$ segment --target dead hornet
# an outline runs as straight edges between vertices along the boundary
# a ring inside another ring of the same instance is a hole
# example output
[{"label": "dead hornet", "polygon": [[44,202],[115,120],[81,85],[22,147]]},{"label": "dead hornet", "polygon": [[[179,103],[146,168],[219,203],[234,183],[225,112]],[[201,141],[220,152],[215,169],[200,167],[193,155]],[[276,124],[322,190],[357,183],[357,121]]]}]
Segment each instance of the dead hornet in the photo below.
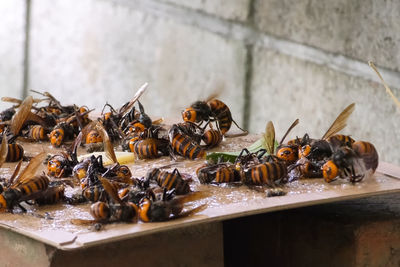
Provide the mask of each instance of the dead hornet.
[{"label": "dead hornet", "polygon": [[222,135],[225,135],[229,130],[231,128],[232,122],[241,130],[246,133],[232,118],[231,112],[229,108],[226,104],[219,100],[215,99],[215,95],[211,95],[206,101],[197,101],[193,103],[190,107],[185,109],[182,113],[182,117],[185,122],[199,123],[212,121],[216,121],[217,127],[220,131]]},{"label": "dead hornet", "polygon": [[[278,188],[274,192],[268,191],[271,196],[282,195],[286,193],[281,189],[276,187],[278,181],[281,182],[285,182],[288,174],[288,164],[283,160],[275,156],[275,130],[272,122],[269,121],[266,128],[265,138],[264,136],[266,147],[266,151],[269,155],[265,158],[261,158],[259,163],[255,162],[255,164],[247,164],[247,162],[243,162],[237,167],[240,171],[241,179],[242,183],[252,186],[265,186],[273,189]],[[250,160],[254,160],[251,157]]]},{"label": "dead hornet", "polygon": [[183,124],[175,124],[170,128],[169,133],[169,139],[174,153],[175,153],[189,159],[204,158],[206,153],[204,148],[199,145],[201,137],[197,135],[196,131],[192,130],[189,123]]},{"label": "dead hornet", "polygon": [[145,197],[147,197],[148,193],[147,194],[148,190],[151,190],[151,182],[149,178],[141,177],[143,178],[134,178],[134,185],[130,186],[124,188],[119,191],[119,197],[125,202],[131,202],[137,205],[139,205],[140,201]]},{"label": "dead hornet", "polygon": [[48,116],[45,114],[40,114],[37,107],[33,106],[34,103],[38,103],[38,99],[33,99],[30,95],[22,101],[20,99],[20,104],[18,105],[18,109],[12,117],[10,123],[11,127],[10,132],[15,136],[21,136],[26,137],[26,131],[21,134],[22,130],[26,129],[27,126],[32,125],[41,125],[43,128],[48,129],[52,127],[56,124],[56,120],[54,117]]},{"label": "dead hornet", "polygon": [[[74,114],[69,117],[62,120],[58,122],[56,126],[53,129],[48,136],[49,139],[51,144],[56,147],[60,147],[65,141],[70,141],[74,139],[79,133],[79,129],[85,128],[83,127],[86,125],[82,124],[82,123],[86,114],[85,113],[83,114]],[[77,119],[79,122],[79,126],[78,126],[74,123]],[[80,119],[79,118],[79,117],[84,117]],[[89,112],[91,111],[86,111]]]},{"label": "dead hornet", "polygon": [[133,107],[132,111],[128,113],[124,116],[122,118],[120,124],[121,127],[125,133],[131,132],[135,133],[139,133],[144,131],[152,126],[152,121],[150,117],[145,113],[143,105],[138,101],[137,100],[139,108],[139,112],[135,114],[135,108]]},{"label": "dead hornet", "polygon": [[[123,105],[117,112],[112,106],[107,103],[103,108],[101,121],[104,127],[107,131],[112,141],[124,139],[125,135],[124,131],[126,131],[129,126],[132,122],[136,120],[144,125],[147,125],[149,120],[151,122],[150,118],[144,112],[143,106],[140,105],[143,112],[138,114],[134,108],[134,104],[138,101],[139,97],[143,94],[149,84],[145,83],[136,93],[132,99],[132,100]],[[104,112],[104,109],[107,107],[111,108],[109,112]]]},{"label": "dead hornet", "polygon": [[292,144],[298,146],[298,156],[299,160],[297,162],[300,168],[294,169],[295,174],[291,174],[291,180],[303,177],[312,178],[322,177],[322,170],[321,168],[328,158],[332,157],[333,151],[343,146],[351,147],[354,141],[350,136],[336,134],[346,126],[348,118],[353,112],[355,107],[355,103],[352,103],[343,110],[334,121],[322,137],[321,139],[311,139],[306,133],[303,138],[298,138],[294,141],[288,141]]},{"label": "dead hornet", "polygon": [[205,145],[207,148],[211,148],[217,146],[221,143],[223,139],[223,135],[221,131],[220,130],[216,130],[211,127],[211,128],[205,131],[204,132],[202,135],[202,140],[204,141]]},{"label": "dead hornet", "polygon": [[141,221],[146,222],[156,222],[169,220],[179,218],[190,216],[203,210],[206,208],[206,204],[190,209],[186,211],[183,211],[184,206],[189,202],[199,200],[207,196],[202,192],[193,192],[186,195],[176,196],[174,190],[168,191],[165,187],[162,194],[154,194],[153,191],[149,191],[148,197],[143,198],[140,203],[139,208],[139,217]]},{"label": "dead hornet", "polygon": [[350,182],[355,183],[361,181],[368,174],[372,175],[378,166],[379,158],[378,154],[373,144],[363,141],[358,141],[353,143],[352,147],[343,146],[339,148],[333,153],[332,158],[325,163],[322,167],[323,176],[326,182],[332,182],[336,177],[349,178]]},{"label": "dead hornet", "polygon": [[102,184],[102,186],[110,197],[111,202],[104,202],[98,201],[91,205],[90,209],[90,213],[94,219],[92,220],[88,220],[74,219],[70,221],[74,224],[83,225],[101,223],[124,222],[137,222],[138,216],[138,209],[137,205],[131,202],[124,202],[119,198],[118,193],[114,186],[105,178],[99,178]]},{"label": "dead hornet", "polygon": [[159,186],[163,188],[165,188],[169,191],[170,190],[175,189],[175,193],[178,195],[182,195],[186,194],[190,192],[190,188],[189,184],[188,179],[183,178],[183,177],[176,167],[172,172],[164,171],[163,171],[159,168],[154,168],[150,170],[149,170],[145,177],[145,179],[152,180],[156,181]]},{"label": "dead hornet", "polygon": [[199,179],[200,183],[204,184],[213,183],[229,183],[240,182],[241,178],[240,175],[240,171],[237,170],[234,164],[223,162],[224,163],[210,164],[204,165],[196,169],[196,173]]},{"label": "dead hornet", "polygon": [[131,173],[128,167],[123,165],[120,165],[117,161],[113,147],[109,138],[104,128],[100,127],[101,128],[97,128],[102,134],[103,137],[106,155],[109,159],[113,161],[115,164],[108,168],[104,168],[101,155],[97,158],[93,156],[90,159],[86,173],[86,177],[81,180],[82,188],[82,196],[89,201],[95,202],[99,200],[104,200],[107,196],[104,191],[100,178],[107,178],[113,186],[115,186],[117,191],[121,184],[128,185],[132,184]]},{"label": "dead hornet", "polygon": [[332,148],[342,146],[347,144],[351,144],[352,140],[348,137],[342,137],[336,134],[346,127],[348,119],[353,112],[355,108],[355,103],[352,103],[343,110],[338,116],[322,137],[321,139],[313,140],[310,139],[309,143],[300,148],[299,149],[299,158],[304,157],[314,160],[322,160],[332,155]]},{"label": "dead hornet", "polygon": [[59,178],[64,177],[68,177],[73,174],[73,170],[78,163],[77,153],[77,149],[80,143],[80,138],[82,137],[78,137],[75,141],[67,151],[68,152],[62,152],[58,154],[51,156],[47,161],[47,175]]},{"label": "dead hornet", "polygon": [[130,139],[128,146],[130,151],[135,153],[136,156],[141,159],[150,159],[159,157],[163,155],[170,155],[169,141],[168,139],[160,138],[158,133],[162,129],[159,127],[152,126],[145,130],[137,136]]},{"label": "dead hornet", "polygon": [[[36,175],[35,173],[45,157],[45,153],[40,153],[40,154],[31,159],[31,160],[19,176],[17,177],[19,170],[21,166],[21,160],[10,178],[4,190],[0,195],[0,211],[13,211],[14,207],[18,206],[24,213],[26,210],[20,203],[25,201],[34,200],[41,197],[48,187],[49,183],[49,179],[44,175]],[[0,161],[4,163],[4,155],[5,157],[4,148],[5,147],[2,143],[2,147],[0,150],[1,157]]]},{"label": "dead hornet", "polygon": [[49,184],[48,188],[44,191],[42,195],[36,199],[35,198],[35,203],[39,205],[49,205],[61,202],[66,202],[67,197],[65,195],[65,185],[69,185],[69,186],[73,187],[73,184],[71,180],[61,180],[59,181],[51,181]]},{"label": "dead hornet", "polygon": [[[97,151],[103,151],[104,149],[104,142],[103,137],[104,131],[99,128],[101,128],[105,129],[101,122],[99,121],[92,121],[83,128],[79,134],[80,142],[82,142],[85,144],[86,150],[89,154],[90,153]],[[107,131],[107,135],[109,136],[108,133]]]}]

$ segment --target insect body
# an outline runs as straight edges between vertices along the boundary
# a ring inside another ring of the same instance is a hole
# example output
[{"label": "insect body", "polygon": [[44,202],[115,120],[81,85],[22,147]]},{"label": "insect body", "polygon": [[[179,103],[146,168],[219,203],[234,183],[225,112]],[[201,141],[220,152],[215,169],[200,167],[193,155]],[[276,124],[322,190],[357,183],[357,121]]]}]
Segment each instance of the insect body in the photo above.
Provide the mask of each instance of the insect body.
[{"label": "insect body", "polygon": [[59,147],[65,140],[69,140],[73,138],[74,136],[74,131],[73,126],[64,122],[55,126],[48,136],[51,144],[56,147]]},{"label": "insect body", "polygon": [[332,182],[336,177],[347,178],[353,183],[361,181],[364,178],[368,171],[374,173],[378,165],[379,158],[377,152],[375,148],[371,143],[362,141],[358,141],[352,144],[352,148],[344,146],[336,150],[331,159],[326,162],[322,167],[323,176],[326,182]]},{"label": "insect body", "polygon": [[152,222],[163,221],[189,216],[198,212],[204,209],[207,205],[202,205],[184,212],[183,209],[185,203],[203,198],[205,196],[199,192],[194,192],[186,195],[180,196],[174,196],[174,192],[172,191],[167,192],[165,188],[163,195],[161,196],[157,196],[153,194],[149,197],[143,198],[139,206],[139,217],[141,221],[146,222]]},{"label": "insect body", "polygon": [[57,203],[61,201],[64,201],[64,195],[65,189],[63,185],[58,185],[60,186],[50,186],[43,192],[41,196],[36,199],[35,202],[39,205],[47,205]]},{"label": "insect body", "polygon": [[29,138],[35,141],[40,141],[47,140],[48,136],[47,135],[47,131],[43,126],[39,125],[34,125],[29,128],[28,137]]},{"label": "insect body", "polygon": [[275,181],[279,180],[287,176],[287,171],[286,164],[282,162],[266,162],[268,163],[263,163],[256,165],[244,170],[243,169],[242,180],[245,184],[256,185],[266,185],[271,187],[275,187]]},{"label": "insect body", "polygon": [[10,143],[12,144],[8,144],[8,150],[6,160],[6,162],[14,162],[18,161],[22,159],[24,155],[24,150],[22,146],[18,144],[14,143]]},{"label": "insect body", "polygon": [[169,136],[170,142],[174,152],[182,156],[190,159],[203,158],[205,155],[205,150],[199,145],[189,136],[185,134],[181,131],[177,125],[173,125],[170,130],[169,132]]},{"label": "insect body", "polygon": [[10,179],[9,183],[0,196],[0,211],[4,211],[8,210],[12,211],[15,206],[19,206],[24,212],[25,210],[20,204],[21,202],[29,200],[34,200],[40,197],[47,189],[49,184],[49,180],[46,176],[42,175],[35,175],[35,172],[42,162],[45,155],[45,153],[41,153],[33,158],[25,168],[21,175],[15,178],[20,168],[20,164],[18,164],[16,170]]},{"label": "insect body", "polygon": [[90,209],[90,213],[95,221],[102,222],[136,222],[138,217],[138,206],[133,203],[129,202],[121,204],[108,204],[104,202],[99,201],[91,205]]},{"label": "insect body", "polygon": [[376,149],[373,144],[368,142],[362,141],[357,141],[352,144],[352,148],[358,157],[362,159],[364,161],[366,169],[372,169],[374,173],[378,165],[379,161],[379,157],[377,152]]},{"label": "insect body", "polygon": [[57,154],[52,156],[51,156],[49,160],[48,159],[47,168],[48,172],[47,173],[49,176],[58,177],[58,178],[63,177],[67,177],[71,175],[74,167],[74,163],[76,163],[71,159],[69,158],[67,154]]},{"label": "insect body", "polygon": [[220,131],[223,136],[227,131],[228,133],[233,121],[238,128],[242,130],[236,123],[232,118],[231,112],[229,108],[226,104],[219,100],[212,98],[206,101],[197,101],[193,103],[190,107],[185,109],[182,113],[182,117],[185,122],[200,123],[200,124],[205,121],[217,121],[217,127]]},{"label": "insect body", "polygon": [[230,110],[226,104],[219,100],[215,99],[214,99],[208,102],[211,111],[211,115],[217,120],[218,126],[223,136],[229,130],[231,126],[233,121],[232,116]]},{"label": "insect body", "polygon": [[142,159],[146,158],[147,159],[156,158],[160,156],[160,151],[162,155],[167,155],[168,153],[168,141],[163,139],[151,138],[147,138],[145,139],[139,139],[131,140],[129,146],[131,150],[131,152],[134,152],[137,156],[137,157]]},{"label": "insect body", "polygon": [[237,182],[241,180],[240,175],[240,171],[236,170],[235,165],[233,165],[229,163],[218,163],[218,164],[202,166],[196,170],[196,173],[201,183],[226,183]]},{"label": "insect body", "polygon": [[202,134],[202,139],[208,148],[214,147],[220,144],[223,138],[223,136],[221,132],[217,130],[212,129],[208,129],[210,130],[205,131],[203,135]]},{"label": "insect body", "polygon": [[344,146],[352,147],[352,145],[355,141],[354,139],[347,135],[337,134],[327,138],[327,142],[333,147],[337,147]]},{"label": "insect body", "polygon": [[190,188],[189,183],[185,180],[184,180],[182,176],[176,168],[171,172],[166,171],[162,171],[158,168],[154,168],[147,173],[146,178],[150,180],[156,180],[159,186],[168,190],[175,189],[175,193],[179,195],[186,194],[190,192]]}]

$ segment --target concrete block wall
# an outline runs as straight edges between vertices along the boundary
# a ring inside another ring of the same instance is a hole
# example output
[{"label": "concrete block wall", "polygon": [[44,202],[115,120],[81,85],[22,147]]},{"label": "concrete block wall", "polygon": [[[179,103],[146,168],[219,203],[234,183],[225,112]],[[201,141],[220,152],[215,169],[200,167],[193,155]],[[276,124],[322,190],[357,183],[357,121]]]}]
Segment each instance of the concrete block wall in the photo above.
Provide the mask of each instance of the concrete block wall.
[{"label": "concrete block wall", "polygon": [[[73,4],[66,0],[26,0],[31,9],[29,37],[29,51],[28,82],[24,89],[46,90],[69,103],[86,104],[99,109],[106,101],[117,107],[129,99],[140,85],[147,81],[151,85],[142,100],[151,116],[180,117],[179,112],[195,100],[203,99],[216,90],[220,92],[219,98],[229,105],[236,120],[253,133],[262,132],[268,119],[274,121],[278,137],[282,135],[293,120],[299,117],[300,123],[289,138],[308,132],[311,136],[320,137],[343,108],[354,101],[358,104],[344,133],[353,135],[355,139],[372,141],[376,146],[382,160],[400,164],[400,155],[395,147],[400,141],[400,111],[392,102],[373,71],[367,65],[367,60],[374,60],[396,95],[400,97],[400,69],[399,38],[400,18],[398,1],[327,1],[302,0],[298,1],[258,0],[210,1],[152,0],[83,0]],[[21,78],[16,77],[14,82],[21,88]]]},{"label": "concrete block wall", "polygon": [[[25,40],[25,19],[26,17],[25,0],[2,0],[0,3],[0,96],[21,97],[23,92],[24,76],[24,62]],[[9,105],[0,101],[0,109],[2,110],[10,106]]]}]

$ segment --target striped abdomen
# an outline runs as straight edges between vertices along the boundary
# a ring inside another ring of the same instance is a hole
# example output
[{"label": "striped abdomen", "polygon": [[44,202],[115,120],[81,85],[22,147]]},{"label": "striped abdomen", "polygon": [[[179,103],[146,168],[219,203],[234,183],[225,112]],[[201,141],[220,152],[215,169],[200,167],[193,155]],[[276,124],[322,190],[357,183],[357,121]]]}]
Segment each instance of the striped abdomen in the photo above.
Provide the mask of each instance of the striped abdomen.
[{"label": "striped abdomen", "polygon": [[42,175],[40,176],[35,176],[20,185],[16,188],[15,189],[19,191],[20,191],[23,196],[28,196],[34,193],[35,193],[46,190],[47,189],[49,184],[49,180],[46,176]]},{"label": "striped abdomen", "polygon": [[334,147],[341,147],[343,146],[352,147],[352,144],[356,141],[348,135],[337,134],[332,136],[327,139],[328,143],[332,145]]},{"label": "striped abdomen", "polygon": [[232,123],[232,116],[230,111],[227,105],[221,101],[216,99],[212,100],[208,102],[209,107],[210,105],[211,113],[217,120],[219,128],[221,132],[223,136],[230,128]]},{"label": "striped abdomen", "polygon": [[156,139],[150,138],[142,140],[140,140],[136,141],[133,146],[134,151],[133,151],[138,157],[142,159],[147,158],[155,158],[159,156],[158,151],[158,149]]},{"label": "striped abdomen", "polygon": [[6,158],[6,162],[14,162],[18,161],[22,159],[24,154],[24,150],[22,146],[18,144],[14,143],[12,144],[8,144],[8,152]]},{"label": "striped abdomen", "polygon": [[176,168],[173,172],[162,171],[158,171],[156,178],[158,185],[168,190],[175,189],[176,194],[180,195],[182,194],[186,194],[190,192],[190,188],[188,182],[184,180]]},{"label": "striped abdomen", "polygon": [[29,133],[29,137],[32,139],[36,141],[40,141],[45,140],[48,138],[46,131],[41,125],[35,125],[31,127],[30,126]]},{"label": "striped abdomen", "polygon": [[278,162],[273,162],[271,163],[264,163],[256,165],[244,171],[244,181],[246,184],[261,185],[267,185],[272,186],[274,185],[274,181],[278,180],[287,176],[287,172],[286,165],[282,163]]},{"label": "striped abdomen", "polygon": [[379,158],[378,154],[373,144],[368,142],[361,141],[357,141],[352,144],[352,148],[357,155],[358,156],[363,159],[366,169],[372,169],[374,172],[378,166]]},{"label": "striped abdomen", "polygon": [[203,134],[202,139],[208,147],[212,147],[216,146],[220,144],[223,138],[223,137],[220,131],[209,129]]},{"label": "striped abdomen", "polygon": [[110,209],[108,204],[104,202],[100,202],[100,201],[91,205],[90,209],[90,213],[95,220],[99,221],[108,220],[111,214],[110,213]]},{"label": "striped abdomen", "polygon": [[54,204],[63,200],[64,198],[64,193],[65,189],[64,186],[59,186],[55,187],[50,187],[45,191],[41,197],[36,199],[36,203],[39,205],[45,205]]},{"label": "striped abdomen", "polygon": [[191,138],[182,134],[178,132],[176,132],[170,135],[170,141],[172,145],[174,152],[182,156],[190,159],[203,158],[205,155],[205,151],[202,147],[197,144],[193,142]]},{"label": "striped abdomen", "polygon": [[103,187],[100,185],[92,185],[94,186],[89,186],[83,189],[82,194],[88,201],[94,202],[103,200],[107,199],[105,197],[105,193]]}]

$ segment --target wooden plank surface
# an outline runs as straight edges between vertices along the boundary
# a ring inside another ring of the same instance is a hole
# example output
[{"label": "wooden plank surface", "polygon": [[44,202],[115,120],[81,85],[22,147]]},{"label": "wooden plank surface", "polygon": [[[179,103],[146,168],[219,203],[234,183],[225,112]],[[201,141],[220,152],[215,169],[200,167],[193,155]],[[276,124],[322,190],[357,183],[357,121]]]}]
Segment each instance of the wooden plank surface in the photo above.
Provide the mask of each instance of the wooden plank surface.
[{"label": "wooden plank surface", "polygon": [[[311,179],[295,181],[286,185],[287,195],[279,197],[267,197],[265,193],[256,191],[243,186],[230,186],[220,187],[209,185],[192,185],[193,190],[207,190],[211,195],[207,198],[194,204],[196,205],[205,204],[209,205],[205,210],[194,216],[161,223],[111,224],[105,225],[103,230],[97,232],[86,226],[70,227],[69,220],[77,217],[90,218],[87,205],[82,205],[78,207],[72,207],[68,205],[57,207],[50,206],[37,209],[40,213],[48,212],[58,219],[53,221],[34,217],[33,215],[11,214],[7,213],[0,216],[0,226],[27,236],[63,250],[77,249],[144,235],[197,224],[224,220],[257,214],[275,211],[352,199],[391,193],[400,192],[400,167],[381,162],[379,168],[379,173],[365,179],[361,182],[354,185],[344,180],[338,180],[330,184],[325,183],[322,179]],[[165,165],[168,158],[154,161],[138,163],[130,166],[134,174],[141,175],[151,166],[160,165]],[[182,167],[186,172],[193,173],[196,167],[204,162],[198,161]],[[65,215],[62,211],[68,212],[72,208],[74,212],[73,215]],[[242,141],[238,143],[250,143],[251,139]]]}]

